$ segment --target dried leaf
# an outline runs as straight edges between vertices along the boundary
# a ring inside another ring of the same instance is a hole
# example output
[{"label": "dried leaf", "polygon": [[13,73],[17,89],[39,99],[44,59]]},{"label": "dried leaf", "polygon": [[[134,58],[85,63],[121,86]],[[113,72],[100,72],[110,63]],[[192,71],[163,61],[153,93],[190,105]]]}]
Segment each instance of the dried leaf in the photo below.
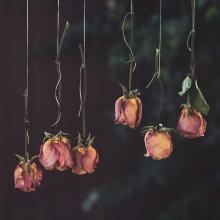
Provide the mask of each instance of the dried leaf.
[{"label": "dried leaf", "polygon": [[192,80],[190,76],[188,76],[183,80],[182,85],[182,91],[178,93],[181,97],[182,96],[191,88],[192,84]]},{"label": "dried leaf", "polygon": [[210,109],[210,108],[203,95],[201,91],[198,86],[197,81],[195,81],[195,83],[190,95],[190,100],[193,107],[202,114],[205,115],[207,115]]}]

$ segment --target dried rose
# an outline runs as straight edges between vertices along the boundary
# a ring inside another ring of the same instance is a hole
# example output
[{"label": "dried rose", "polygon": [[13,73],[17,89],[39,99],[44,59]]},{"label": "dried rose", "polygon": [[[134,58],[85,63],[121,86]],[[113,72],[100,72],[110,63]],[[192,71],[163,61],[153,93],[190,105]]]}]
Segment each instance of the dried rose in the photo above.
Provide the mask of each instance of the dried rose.
[{"label": "dried rose", "polygon": [[193,138],[200,137],[204,136],[204,135],[206,131],[206,121],[200,112],[199,112],[195,109],[191,107],[184,107],[181,113],[180,114],[177,127],[177,130],[181,136],[189,138]]},{"label": "dried rose", "polygon": [[14,175],[15,188],[19,189],[25,192],[28,192],[35,191],[37,187],[41,185],[42,175],[42,173],[35,163],[28,162],[26,163],[23,161],[21,161],[17,166],[15,170]]},{"label": "dried rose", "polygon": [[150,130],[146,132],[144,142],[145,140],[145,145],[147,153],[144,155],[147,157],[152,157],[152,159],[157,160],[165,159],[169,157],[171,154],[173,150],[173,145],[171,135],[169,131],[164,131]]},{"label": "dried rose", "polygon": [[116,100],[115,107],[115,123],[118,124],[128,125],[131,128],[135,128],[139,126],[141,121],[142,115],[142,104],[141,100],[137,97],[129,98],[124,97],[126,96],[122,96]]},{"label": "dried rose", "polygon": [[94,172],[98,162],[99,162],[99,157],[97,152],[96,149],[91,146],[86,147],[82,145],[78,146],[73,149],[73,158],[74,164],[72,170],[73,173],[76,174],[81,175],[86,174],[90,174]]},{"label": "dried rose", "polygon": [[72,168],[73,164],[72,157],[72,153],[70,143],[68,139],[69,138],[64,137],[61,132],[54,136],[50,135],[45,143],[41,145],[39,157],[39,160],[44,167],[48,170],[53,170],[54,168],[60,171],[64,171],[68,168]]}]

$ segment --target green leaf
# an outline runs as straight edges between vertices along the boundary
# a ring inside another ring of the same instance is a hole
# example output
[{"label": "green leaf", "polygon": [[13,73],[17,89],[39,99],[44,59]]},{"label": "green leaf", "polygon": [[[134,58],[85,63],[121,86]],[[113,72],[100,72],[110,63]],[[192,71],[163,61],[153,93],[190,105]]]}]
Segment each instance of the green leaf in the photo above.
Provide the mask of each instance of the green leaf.
[{"label": "green leaf", "polygon": [[207,115],[210,109],[210,108],[203,95],[201,91],[198,86],[197,81],[195,81],[195,83],[190,95],[190,100],[193,107],[202,114],[205,115]]},{"label": "green leaf", "polygon": [[188,76],[183,80],[182,85],[182,91],[178,93],[181,97],[182,96],[191,88],[192,84],[192,80],[190,76]]}]

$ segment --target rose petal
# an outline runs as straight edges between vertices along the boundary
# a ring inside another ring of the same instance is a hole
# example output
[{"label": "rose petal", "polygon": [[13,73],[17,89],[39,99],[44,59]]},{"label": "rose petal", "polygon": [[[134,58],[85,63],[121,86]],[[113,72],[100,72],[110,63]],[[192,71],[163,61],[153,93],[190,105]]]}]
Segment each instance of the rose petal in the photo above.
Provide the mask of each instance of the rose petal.
[{"label": "rose petal", "polygon": [[136,127],[140,127],[139,126],[141,122],[142,116],[142,103],[140,99],[138,98],[136,98],[136,99],[138,103],[138,111],[137,118]]},{"label": "rose petal", "polygon": [[59,143],[53,143],[54,148],[57,150],[59,156],[58,161],[55,165],[58,170],[62,171],[68,168],[72,168],[73,164],[72,157],[71,147],[69,143],[57,142]]},{"label": "rose petal", "polygon": [[115,123],[118,124],[124,124],[125,120],[125,116],[124,114],[123,107],[125,103],[125,99],[124,96],[119,97],[116,101],[115,106]]},{"label": "rose petal", "polygon": [[53,146],[53,144],[51,140],[47,140],[43,145],[42,144],[40,150],[39,159],[40,163],[44,166],[45,169],[49,170],[53,170],[55,165],[59,158],[59,154],[57,149]]},{"label": "rose petal", "polygon": [[206,122],[202,115],[194,109],[190,109],[184,108],[181,113],[178,121],[177,130],[179,132],[181,136],[189,138],[194,138],[204,136],[206,129]]},{"label": "rose petal", "polygon": [[169,157],[173,150],[173,145],[171,137],[169,133],[167,132],[158,132],[150,131],[146,133],[145,138],[145,143],[146,149],[148,153],[153,159],[158,160],[165,159],[168,157]]},{"label": "rose petal", "polygon": [[73,160],[74,164],[73,162],[72,172],[76,174],[81,175],[86,174],[86,170],[85,172],[82,162],[82,157],[85,153],[86,149],[83,147],[75,147],[77,148],[73,149]]},{"label": "rose petal", "polygon": [[97,154],[96,150],[92,147],[88,147],[86,150],[86,151],[82,158],[82,163],[85,171],[91,174],[92,173],[96,170],[94,169],[96,164],[95,163],[97,159]]},{"label": "rose petal", "polygon": [[42,172],[37,168],[36,164],[27,164],[21,163],[19,164],[18,164],[15,170],[14,174],[15,188],[19,189],[25,192],[28,192],[35,191],[36,187],[40,185],[40,181],[42,180]]},{"label": "rose petal", "polygon": [[37,166],[35,163],[33,163],[30,168],[30,174],[32,178],[32,182],[34,187],[39,186],[41,185],[42,177],[43,177],[42,172]]}]

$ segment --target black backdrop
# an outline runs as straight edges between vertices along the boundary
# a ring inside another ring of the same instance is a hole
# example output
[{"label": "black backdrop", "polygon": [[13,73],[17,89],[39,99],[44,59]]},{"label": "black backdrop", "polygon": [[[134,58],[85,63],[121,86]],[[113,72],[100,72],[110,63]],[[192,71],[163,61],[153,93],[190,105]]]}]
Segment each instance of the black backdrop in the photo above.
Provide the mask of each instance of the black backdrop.
[{"label": "black backdrop", "polygon": [[[41,187],[35,193],[24,193],[14,189],[13,175],[17,162],[14,153],[22,154],[24,147],[24,104],[23,95],[25,87],[26,37],[26,1],[0,0],[0,7],[0,153],[0,220],[55,220],[68,219],[113,220],[128,219],[172,220],[176,219],[187,220],[195,219],[206,220],[216,220],[220,218],[220,198],[219,127],[219,65],[218,60],[220,53],[218,28],[220,19],[220,9],[217,0],[197,0],[197,14],[196,18],[198,30],[196,39],[197,57],[197,72],[199,76],[199,83],[211,107],[211,111],[207,117],[208,127],[206,136],[202,139],[186,140],[175,134],[173,138],[175,148],[171,157],[163,161],[154,161],[143,157],[145,150],[140,130],[134,131],[124,127],[116,127],[113,122],[115,100],[121,93],[118,83],[119,81],[126,85],[128,69],[121,59],[126,59],[128,51],[121,37],[121,24],[124,15],[129,7],[129,1],[121,0],[87,1],[87,53],[89,92],[87,107],[88,128],[92,134],[96,136],[95,145],[99,152],[101,161],[95,173],[88,176],[73,176],[70,170],[62,173],[43,171],[44,177]],[[56,67],[54,63],[56,52],[56,0],[51,0],[30,1],[30,119],[31,123],[30,136],[31,146],[29,150],[32,155],[37,154],[45,131],[53,132],[50,125],[56,118],[57,107],[54,98],[54,90],[57,80]],[[183,79],[189,70],[189,54],[186,47],[186,41],[190,28],[190,1],[164,0],[163,17],[162,69],[166,92],[165,106],[162,118],[166,126],[175,128],[180,104],[185,101],[177,95]],[[154,72],[154,54],[158,38],[158,21],[159,1],[137,0],[135,4],[136,13],[135,22],[135,48],[138,64],[134,81],[134,88],[139,88],[144,105],[143,125],[153,124],[156,120],[159,100],[159,87],[155,84],[146,91],[145,86]],[[78,91],[80,58],[78,46],[82,38],[82,0],[62,0],[61,5],[61,25],[63,29],[67,19],[71,23],[70,30],[64,43],[62,54],[63,88],[63,114],[61,128],[64,132],[70,133],[73,144],[81,124],[77,117],[79,106],[79,96]]]}]

